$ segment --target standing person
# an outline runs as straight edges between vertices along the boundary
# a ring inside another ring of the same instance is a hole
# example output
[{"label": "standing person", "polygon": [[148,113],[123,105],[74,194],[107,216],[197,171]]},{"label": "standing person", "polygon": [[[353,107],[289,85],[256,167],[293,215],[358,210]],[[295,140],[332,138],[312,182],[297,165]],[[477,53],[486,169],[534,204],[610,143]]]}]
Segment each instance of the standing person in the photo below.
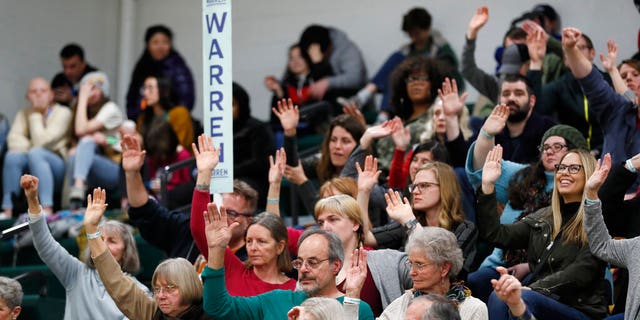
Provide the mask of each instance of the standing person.
[{"label": "standing person", "polygon": [[79,84],[81,79],[87,74],[98,70],[86,62],[84,50],[80,45],[73,43],[69,43],[62,48],[59,54],[63,71],[55,75],[52,81],[55,85],[54,98],[57,103],[71,107],[75,105],[79,92]]},{"label": "standing person", "polygon": [[[500,224],[496,203],[495,184],[501,174],[502,148],[498,145],[487,155],[482,175],[482,185],[478,192],[477,212],[479,229],[482,237],[495,245],[509,249],[527,249],[527,261],[532,273],[522,281],[530,290],[522,291],[522,297],[529,311],[539,319],[600,319],[607,314],[607,302],[605,298],[604,274],[605,264],[590,253],[587,236],[583,229],[585,189],[585,183],[594,171],[596,161],[588,151],[580,149],[571,150],[562,157],[556,168],[554,189],[552,196],[551,206],[543,208],[519,221],[508,225]],[[488,303],[491,319],[508,319],[508,306],[492,292]]]},{"label": "standing person", "polygon": [[80,207],[83,203],[88,185],[100,186],[110,190],[117,188],[119,180],[119,167],[120,157],[119,134],[118,129],[125,119],[119,107],[113,102],[109,100],[110,92],[110,86],[106,74],[99,72],[88,73],[82,80],[79,97],[74,119],[74,132],[79,141],[76,147],[70,151],[69,170],[72,185],[69,196],[73,207]]},{"label": "standing person", "polygon": [[[67,252],[52,236],[48,228],[42,209],[38,200],[38,179],[33,176],[26,175],[21,178],[20,183],[25,192],[29,206],[29,227],[33,234],[34,245],[40,257],[60,282],[66,291],[65,320],[86,319],[125,319],[125,315],[119,310],[116,304],[108,294],[88,252],[83,253],[84,262],[79,260]],[[107,244],[106,248],[115,259],[116,267],[129,274],[134,274],[139,271],[140,263],[135,241],[128,227],[121,222],[109,221],[102,226],[98,232],[88,234],[87,238],[96,238],[103,237]],[[148,294],[148,289],[132,276],[128,275],[132,282]]]},{"label": "standing person", "polygon": [[127,102],[126,106],[128,118],[132,120],[136,119],[141,110],[142,93],[140,91],[146,78],[150,76],[165,77],[170,81],[172,91],[176,97],[176,103],[185,107],[189,110],[192,110],[195,102],[195,87],[193,78],[190,70],[183,58],[173,47],[173,32],[167,26],[161,25],[155,25],[147,28],[144,39],[145,43],[145,48],[143,53],[137,62],[132,74],[127,95]]},{"label": "standing person", "polygon": [[0,320],[16,320],[23,308],[21,307],[23,295],[22,287],[18,281],[10,278],[0,276]]},{"label": "standing person", "polygon": [[26,171],[40,178],[42,186],[41,198],[44,210],[51,215],[53,211],[55,190],[61,191],[65,169],[65,158],[67,154],[68,131],[72,115],[70,110],[54,102],[54,94],[47,80],[38,77],[31,80],[28,87],[26,97],[30,105],[18,112],[7,137],[8,151],[4,159],[2,180],[3,186],[2,213],[0,218],[11,218],[13,211],[12,195],[18,195],[20,176]]}]

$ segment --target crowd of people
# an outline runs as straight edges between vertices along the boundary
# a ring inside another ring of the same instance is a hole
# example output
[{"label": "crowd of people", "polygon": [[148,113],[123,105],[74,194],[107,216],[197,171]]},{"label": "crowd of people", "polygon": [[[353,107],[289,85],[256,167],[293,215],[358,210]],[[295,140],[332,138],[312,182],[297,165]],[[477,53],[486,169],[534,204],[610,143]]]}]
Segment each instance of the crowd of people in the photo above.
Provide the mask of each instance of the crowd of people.
[{"label": "crowd of people", "polygon": [[[264,84],[273,94],[269,124],[252,117],[249,94],[240,84],[233,83],[234,191],[217,195],[210,193],[213,173],[220,159],[220,149],[192,115],[196,87],[188,64],[173,46],[173,31],[162,24],[147,28],[144,50],[132,73],[125,112],[110,99],[110,82],[106,74],[86,61],[82,47],[69,43],[59,52],[63,70],[51,80],[35,76],[26,87],[28,106],[20,110],[2,138],[2,220],[26,211],[35,249],[66,290],[65,319],[463,319],[635,319],[640,317],[638,295],[639,211],[640,129],[640,54],[619,60],[617,44],[610,40],[600,57],[604,72],[593,65],[598,45],[577,28],[561,28],[559,15],[550,5],[541,4],[514,19],[496,53],[497,70],[484,71],[475,64],[476,43],[490,11],[482,6],[471,13],[463,51],[459,57],[439,31],[432,28],[432,16],[425,8],[412,8],[404,15],[401,28],[411,40],[392,54],[369,80],[361,51],[343,30],[316,24],[308,26],[288,49],[288,62],[282,77],[266,75]],[[55,240],[46,224],[57,210],[68,207],[83,214],[83,230],[80,236],[88,244],[77,258]],[[168,258],[155,267],[149,288],[135,278],[141,264],[131,225],[148,242],[165,252]],[[0,319],[17,319],[21,311],[22,289],[16,280],[0,277]],[[286,226],[284,195],[302,204],[299,210],[313,215],[314,226]],[[323,137],[317,152],[309,156],[299,150],[301,140],[310,135]],[[125,223],[104,218],[107,206],[119,207],[128,214]],[[194,158],[194,165],[180,168],[161,180],[164,167]],[[483,96],[475,105],[466,103],[465,81]]]}]

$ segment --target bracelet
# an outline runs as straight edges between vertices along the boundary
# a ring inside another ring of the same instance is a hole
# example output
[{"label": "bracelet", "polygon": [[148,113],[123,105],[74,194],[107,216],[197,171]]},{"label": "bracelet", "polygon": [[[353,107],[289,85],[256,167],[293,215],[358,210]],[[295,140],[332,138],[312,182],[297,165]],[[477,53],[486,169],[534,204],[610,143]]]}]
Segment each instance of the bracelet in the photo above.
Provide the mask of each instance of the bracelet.
[{"label": "bracelet", "polygon": [[637,172],[636,168],[634,167],[631,159],[627,159],[625,163],[627,168],[630,172],[635,173]]},{"label": "bracelet", "polygon": [[479,132],[484,138],[488,139],[492,139],[496,136],[488,134],[485,130],[481,128]]},{"label": "bracelet", "polygon": [[209,191],[210,189],[210,185],[206,184],[197,184],[195,188],[198,190],[203,191]]},{"label": "bracelet", "polygon": [[402,227],[409,233],[413,231],[416,227],[418,223],[419,223],[417,219],[413,219],[403,224]]},{"label": "bracelet", "polygon": [[359,304],[361,300],[361,299],[345,296],[343,301],[345,302],[343,303],[354,304]]},{"label": "bracelet", "polygon": [[100,231],[98,231],[94,233],[87,233],[86,235],[87,239],[91,240],[92,239],[96,239],[101,237],[101,235]]},{"label": "bracelet", "polygon": [[584,205],[592,205],[597,204],[601,201],[598,199],[593,200],[585,197],[584,203],[586,204]]},{"label": "bracelet", "polygon": [[278,198],[267,198],[267,202],[270,203],[279,203],[280,199]]}]

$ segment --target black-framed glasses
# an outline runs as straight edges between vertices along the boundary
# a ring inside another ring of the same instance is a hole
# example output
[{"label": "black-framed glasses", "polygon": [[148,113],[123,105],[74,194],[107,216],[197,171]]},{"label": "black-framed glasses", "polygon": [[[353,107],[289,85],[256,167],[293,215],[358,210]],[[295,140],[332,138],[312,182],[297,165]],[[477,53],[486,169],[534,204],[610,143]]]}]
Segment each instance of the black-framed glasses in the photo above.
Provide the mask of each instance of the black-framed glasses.
[{"label": "black-framed glasses", "polygon": [[419,182],[417,183],[411,184],[408,186],[409,192],[420,192],[428,189],[435,186],[439,186],[441,184],[429,182]]},{"label": "black-framed glasses", "polygon": [[405,262],[409,269],[413,269],[417,271],[417,272],[421,272],[427,267],[431,265],[432,265],[436,264],[432,262],[430,263],[426,263],[412,262],[408,260]]},{"label": "black-framed glasses", "polygon": [[178,286],[174,285],[168,285],[164,286],[158,286],[153,288],[153,291],[154,295],[158,295],[162,293],[163,292],[166,294],[171,294],[175,293],[178,288]]},{"label": "black-framed glasses", "polygon": [[550,149],[555,153],[560,151],[563,149],[569,147],[565,144],[558,143],[554,143],[552,144],[544,144],[539,146],[538,149],[541,152],[546,152]]},{"label": "black-framed glasses", "polygon": [[405,80],[406,83],[421,82],[425,82],[430,80],[428,76],[424,75],[422,76],[408,76]]},{"label": "black-framed glasses", "polygon": [[320,260],[321,259],[314,258],[310,258],[306,260],[303,260],[299,258],[292,261],[292,267],[298,270],[301,269],[304,265],[309,269],[314,269],[318,268],[321,263],[329,260],[329,258]]},{"label": "black-framed glasses", "polygon": [[249,218],[254,216],[250,213],[241,213],[237,211],[230,209],[226,209],[227,216],[233,219],[235,219],[239,217],[240,216]]},{"label": "black-framed glasses", "polygon": [[571,174],[577,174],[583,167],[582,165],[574,164],[570,165],[566,165],[560,164],[561,165],[556,164],[555,166],[556,170],[556,173],[559,173],[565,170],[566,170]]}]

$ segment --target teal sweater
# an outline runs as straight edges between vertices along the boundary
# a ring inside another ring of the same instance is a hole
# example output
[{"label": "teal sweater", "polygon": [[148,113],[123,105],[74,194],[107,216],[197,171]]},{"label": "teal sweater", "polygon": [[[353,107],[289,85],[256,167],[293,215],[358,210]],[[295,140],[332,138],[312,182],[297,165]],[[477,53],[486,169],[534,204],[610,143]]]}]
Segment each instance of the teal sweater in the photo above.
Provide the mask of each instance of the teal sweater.
[{"label": "teal sweater", "polygon": [[[218,269],[212,269],[206,266],[201,276],[204,284],[203,299],[203,307],[206,313],[216,319],[227,319],[231,320],[236,319],[248,320],[253,319],[259,320],[282,319],[286,318],[287,312],[293,307],[300,305],[308,296],[304,293],[299,291],[277,290],[271,291],[257,296],[249,297],[233,297],[229,295],[225,285],[224,272],[224,268]],[[374,319],[372,311],[368,304],[361,301],[359,311],[359,319]],[[342,303],[344,296],[336,299]]]}]

